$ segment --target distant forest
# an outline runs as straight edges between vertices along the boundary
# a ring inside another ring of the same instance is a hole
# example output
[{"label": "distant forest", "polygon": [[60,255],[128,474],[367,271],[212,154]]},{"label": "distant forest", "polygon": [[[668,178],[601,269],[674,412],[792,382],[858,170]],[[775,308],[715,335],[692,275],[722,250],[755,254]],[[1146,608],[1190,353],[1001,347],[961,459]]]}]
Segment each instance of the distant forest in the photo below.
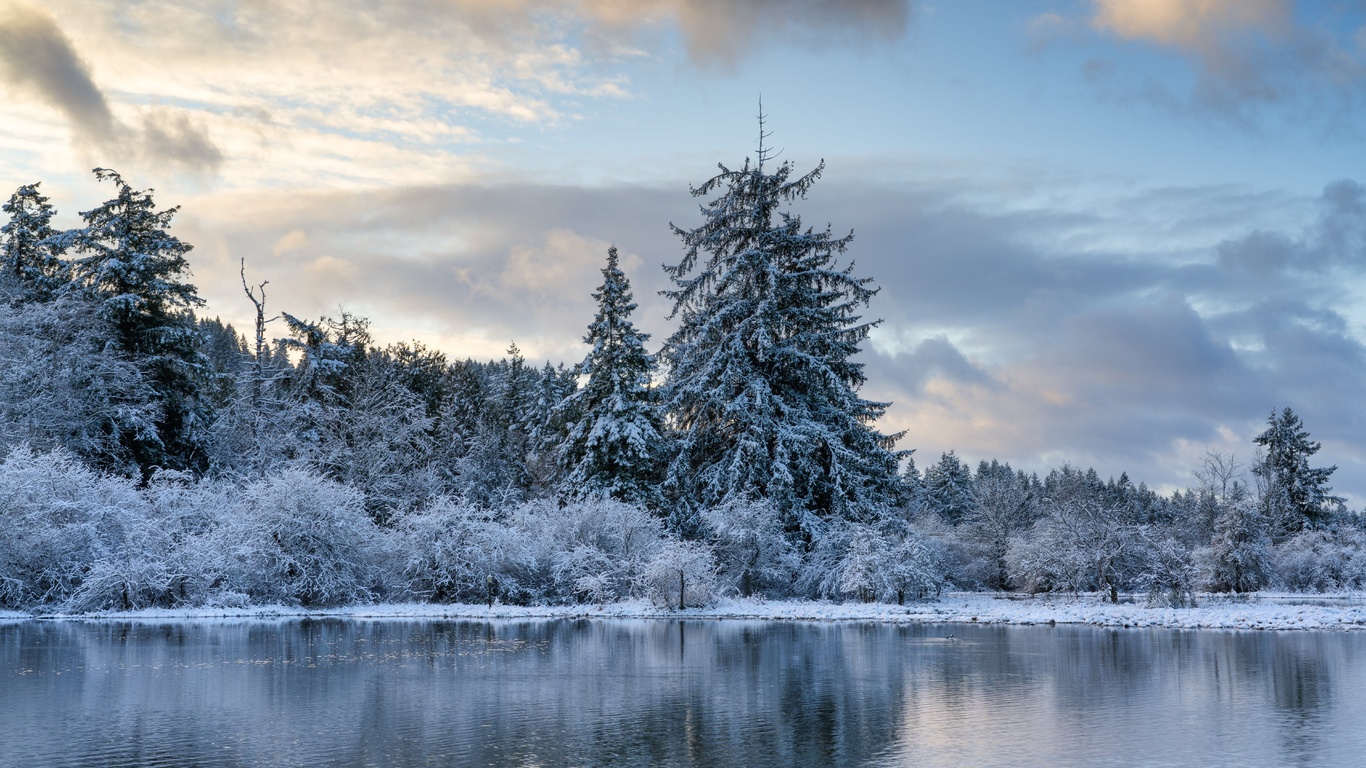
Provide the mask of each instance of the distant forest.
[{"label": "distant forest", "polygon": [[699,226],[675,229],[683,256],[667,270],[674,331],[653,351],[631,320],[636,305],[614,248],[606,253],[595,316],[585,319],[585,358],[572,365],[529,365],[514,343],[501,361],[453,360],[420,344],[375,345],[366,319],[347,313],[312,321],[267,307],[267,284],[240,274],[257,319],[249,334],[199,315],[204,303],[188,280],[187,244],[171,233],[174,214],[110,169],[95,169],[114,197],[81,214],[81,228],[53,229],[53,208],[37,183],[20,187],[5,203],[0,256],[0,608],[81,612],[159,606],[330,605],[387,600],[553,603],[650,599],[664,606],[699,605],[727,595],[902,602],[954,589],[1137,594],[1160,604],[1185,604],[1198,592],[1355,589],[1366,583],[1366,526],[1330,490],[1332,468],[1311,465],[1319,447],[1290,407],[1270,414],[1265,432],[1249,437],[1249,460],[1211,452],[1196,470],[1199,486],[1163,497],[1125,475],[1102,480],[1095,471],[1065,464],[1040,477],[991,460],[972,467],[950,451],[920,470],[902,436],[877,430],[888,404],[861,398],[865,375],[856,355],[878,321],[863,318],[878,289],[841,260],[853,237],[804,226],[795,210],[824,168],[797,175],[790,163],[775,164],[762,144],[757,156],[691,190],[702,202]]}]

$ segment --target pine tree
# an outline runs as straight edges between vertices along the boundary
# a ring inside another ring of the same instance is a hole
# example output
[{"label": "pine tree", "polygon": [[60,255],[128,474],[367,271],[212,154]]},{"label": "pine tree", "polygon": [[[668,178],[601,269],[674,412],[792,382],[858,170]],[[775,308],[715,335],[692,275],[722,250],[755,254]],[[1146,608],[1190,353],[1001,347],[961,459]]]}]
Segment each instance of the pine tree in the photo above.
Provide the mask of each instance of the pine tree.
[{"label": "pine tree", "polygon": [[656,467],[661,456],[662,436],[657,406],[653,403],[650,386],[655,361],[643,346],[650,336],[637,330],[629,317],[636,308],[627,278],[619,266],[616,246],[609,248],[602,286],[593,295],[599,309],[583,340],[591,349],[576,371],[587,379],[585,385],[566,399],[560,411],[569,420],[559,457],[565,476],[565,495],[577,499],[605,496],[632,503],[656,506],[659,501]]},{"label": "pine tree", "polygon": [[1304,529],[1318,529],[1327,521],[1329,505],[1341,502],[1341,498],[1330,495],[1328,480],[1337,467],[1310,468],[1308,459],[1320,450],[1320,443],[1311,441],[1298,416],[1287,406],[1279,417],[1273,412],[1268,420],[1269,427],[1252,441],[1266,450],[1265,455],[1252,470],[1263,483],[1263,497],[1283,499],[1272,518],[1283,533],[1292,534]]},{"label": "pine tree", "polygon": [[74,264],[74,285],[100,304],[101,314],[111,329],[112,341],[145,371],[161,402],[162,412],[157,421],[157,439],[149,440],[130,436],[139,464],[147,474],[155,467],[176,469],[202,468],[204,457],[201,444],[208,421],[205,405],[199,401],[198,392],[204,365],[199,331],[192,310],[204,303],[191,284],[183,281],[189,270],[185,255],[193,248],[168,232],[178,207],[158,211],[150,191],[133,190],[116,171],[95,168],[96,179],[115,183],[117,196],[80,215],[87,225],[72,237],[78,257]]},{"label": "pine tree", "polygon": [[897,435],[883,435],[872,426],[888,405],[859,398],[857,390],[865,381],[863,365],[852,360],[877,321],[863,322],[857,312],[876,294],[869,278],[854,277],[852,264],[840,269],[835,262],[853,239],[803,227],[799,216],[779,208],[805,197],[824,169],[824,164],[797,178],[789,161],[769,172],[765,165],[771,158],[761,115],[758,156],[735,171],[721,164],[720,173],[691,191],[695,197],[716,196],[701,207],[704,223],[692,229],[672,228],[687,249],[679,264],[665,268],[676,288],[664,292],[681,324],[662,349],[668,372],[664,399],[678,447],[669,469],[665,487],[679,503],[674,524],[685,533],[692,529],[695,508],[769,498],[787,514],[786,529],[810,538],[826,516],[864,518],[880,505],[894,504],[899,496]]},{"label": "pine tree", "polygon": [[64,249],[64,240],[50,224],[55,212],[48,199],[38,191],[39,183],[20,186],[0,209],[11,216],[9,222],[0,228],[0,274],[11,276],[21,288],[26,297],[42,301],[50,300],[69,279],[68,266],[61,258]]}]

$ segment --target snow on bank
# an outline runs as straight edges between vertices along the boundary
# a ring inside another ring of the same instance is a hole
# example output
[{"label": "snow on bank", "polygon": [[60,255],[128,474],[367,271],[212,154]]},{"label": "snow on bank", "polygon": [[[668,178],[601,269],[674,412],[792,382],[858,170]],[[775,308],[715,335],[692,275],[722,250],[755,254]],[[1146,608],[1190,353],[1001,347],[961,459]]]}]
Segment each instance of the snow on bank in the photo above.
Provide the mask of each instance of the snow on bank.
[{"label": "snow on bank", "polygon": [[220,607],[185,609],[158,609],[78,615],[37,616],[0,611],[0,621],[52,619],[162,621],[238,618],[253,619],[340,618],[364,620],[401,619],[497,619],[527,620],[580,618],[595,619],[730,619],[806,621],[870,621],[886,623],[1081,624],[1109,627],[1142,627],[1287,630],[1331,630],[1366,629],[1366,593],[1328,596],[1266,594],[1240,598],[1210,595],[1198,597],[1194,608],[1149,607],[1142,602],[1109,604],[1096,595],[1032,597],[974,593],[950,593],[938,599],[897,605],[803,601],[723,600],[710,607],[673,610],[638,601],[592,606],[572,606],[448,605],[418,603],[370,605],[314,610],[282,606]]}]

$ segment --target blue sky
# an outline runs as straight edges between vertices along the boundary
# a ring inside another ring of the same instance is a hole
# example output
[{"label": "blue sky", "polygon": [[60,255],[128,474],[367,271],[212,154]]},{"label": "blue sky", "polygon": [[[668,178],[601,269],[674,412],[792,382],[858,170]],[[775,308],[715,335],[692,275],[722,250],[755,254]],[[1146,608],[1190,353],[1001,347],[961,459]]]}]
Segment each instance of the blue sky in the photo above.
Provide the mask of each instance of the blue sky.
[{"label": "blue sky", "polygon": [[883,287],[870,312],[885,319],[867,349],[868,395],[893,401],[884,429],[903,429],[922,466],[950,448],[969,460],[997,457],[1034,471],[1069,461],[1170,489],[1194,482],[1189,471],[1207,449],[1252,459],[1251,440],[1274,407],[1293,406],[1339,469],[1334,485],[1358,506],[1366,501],[1366,420],[1359,405],[1366,378],[1366,191],[1360,186],[1366,92],[1366,4],[1280,0],[1098,0],[995,2],[759,0],[423,0],[268,3],[50,0],[40,4],[0,3],[0,92],[7,108],[0,136],[0,185],[42,181],[68,224],[105,194],[88,169],[108,165],[180,210],[175,231],[196,246],[190,260],[209,311],[245,327],[250,308],[236,280],[242,257],[253,280],[269,279],[271,307],[309,317],[348,309],[369,316],[380,341],[419,339],[456,356],[495,357],[514,339],[532,360],[575,361],[607,245],[618,244],[641,305],[638,322],[659,340],[669,333],[661,269],[681,252],[667,225],[697,221],[688,186],[753,152],[760,94],[781,156],[804,170],[825,159],[827,172],[798,211],[809,224],[856,232],[850,257]]}]

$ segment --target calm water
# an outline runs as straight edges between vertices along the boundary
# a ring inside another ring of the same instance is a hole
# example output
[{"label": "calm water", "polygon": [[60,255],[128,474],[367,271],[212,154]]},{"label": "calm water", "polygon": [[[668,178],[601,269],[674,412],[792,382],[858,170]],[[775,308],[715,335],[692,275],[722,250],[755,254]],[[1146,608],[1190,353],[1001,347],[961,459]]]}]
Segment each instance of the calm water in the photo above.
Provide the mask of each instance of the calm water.
[{"label": "calm water", "polygon": [[0,625],[0,765],[7,766],[448,766],[475,766],[1112,765],[1363,765],[1366,753],[1366,633],[1248,633],[1031,627],[834,625],[770,622],[548,622],[291,621],[287,622],[140,624],[33,622]]}]

